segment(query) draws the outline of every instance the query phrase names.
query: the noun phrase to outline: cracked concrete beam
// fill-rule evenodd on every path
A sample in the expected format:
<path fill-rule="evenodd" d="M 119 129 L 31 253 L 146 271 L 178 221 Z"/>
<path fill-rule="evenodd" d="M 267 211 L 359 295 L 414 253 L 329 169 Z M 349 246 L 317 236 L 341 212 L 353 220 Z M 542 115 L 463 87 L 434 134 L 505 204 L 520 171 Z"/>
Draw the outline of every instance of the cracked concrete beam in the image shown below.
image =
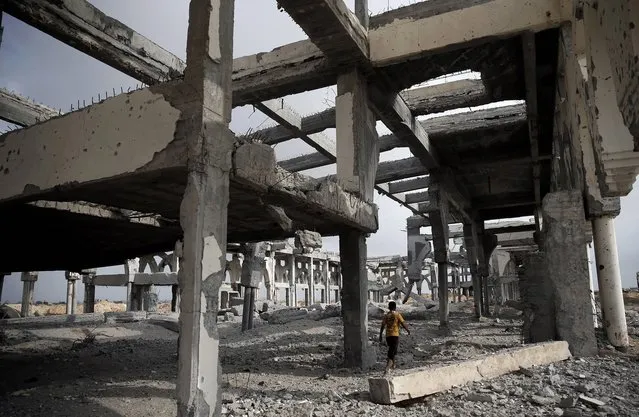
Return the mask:
<path fill-rule="evenodd" d="M 181 75 L 185 67 L 185 63 L 172 54 L 117 20 L 106 15 L 88 2 L 83 0 L 65 0 L 53 2 L 44 0 L 6 0 L 4 4 L 5 11 L 11 15 L 69 45 L 149 85 L 162 81 L 166 81 Z"/>
<path fill-rule="evenodd" d="M 385 66 L 409 59 L 419 58 L 430 53 L 449 50 L 466 46 L 473 42 L 478 42 L 499 37 L 509 37 L 525 31 L 539 31 L 559 26 L 562 22 L 570 20 L 571 15 L 570 2 L 562 0 L 535 0 L 522 3 L 518 0 L 475 0 L 468 2 L 457 2 L 455 7 L 451 8 L 449 2 L 423 2 L 432 4 L 425 5 L 418 4 L 386 14 L 383 22 L 372 20 L 369 35 L 371 61 L 377 66 Z"/>
<path fill-rule="evenodd" d="M 290 16 L 304 31 L 315 45 L 334 63 L 339 63 L 359 61 L 368 61 L 369 48 L 366 30 L 342 0 L 278 0 L 278 7 L 284 9 Z"/>
<path fill-rule="evenodd" d="M 270 204 L 281 207 L 285 210 L 289 207 L 294 207 L 298 210 L 307 210 L 337 223 L 368 233 L 376 231 L 378 227 L 377 214 L 377 208 L 374 204 L 365 202 L 354 195 L 345 191 L 329 177 L 319 180 L 296 173 L 292 173 L 284 170 L 277 165 L 274 150 L 268 145 L 256 143 L 238 145 L 233 155 L 233 167 L 232 180 L 240 184 L 258 195 L 265 204 Z"/>
<path fill-rule="evenodd" d="M 172 101 L 182 93 L 175 85 L 164 84 L 157 87 L 143 89 L 111 98 L 100 103 L 29 127 L 7 133 L 0 138 L 0 201 L 36 196 L 59 187 L 74 187 L 89 182 L 103 180 L 125 174 L 184 165 L 185 161 L 175 151 L 178 146 L 174 141 L 181 112 Z"/>
<path fill-rule="evenodd" d="M 4 88 L 0 88 L 0 119 L 8 122 L 22 126 L 29 126 L 52 118 L 61 114 L 56 110 L 35 102 L 29 99 L 8 91 Z"/>

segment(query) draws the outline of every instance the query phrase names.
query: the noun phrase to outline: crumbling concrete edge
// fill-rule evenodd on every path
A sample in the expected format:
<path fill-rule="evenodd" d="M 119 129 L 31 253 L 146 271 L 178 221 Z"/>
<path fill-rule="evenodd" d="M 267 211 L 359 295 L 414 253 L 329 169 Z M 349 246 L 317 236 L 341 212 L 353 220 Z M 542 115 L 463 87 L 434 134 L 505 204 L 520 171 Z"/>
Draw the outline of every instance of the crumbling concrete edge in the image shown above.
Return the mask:
<path fill-rule="evenodd" d="M 389 378 L 369 378 L 369 390 L 371 401 L 380 404 L 392 404 L 429 395 L 447 390 L 453 387 L 485 379 L 489 379 L 526 368 L 548 364 L 568 359 L 572 356 L 567 342 L 563 341 L 541 343 L 506 350 L 490 355 L 457 363 L 416 369 L 408 373 Z"/>

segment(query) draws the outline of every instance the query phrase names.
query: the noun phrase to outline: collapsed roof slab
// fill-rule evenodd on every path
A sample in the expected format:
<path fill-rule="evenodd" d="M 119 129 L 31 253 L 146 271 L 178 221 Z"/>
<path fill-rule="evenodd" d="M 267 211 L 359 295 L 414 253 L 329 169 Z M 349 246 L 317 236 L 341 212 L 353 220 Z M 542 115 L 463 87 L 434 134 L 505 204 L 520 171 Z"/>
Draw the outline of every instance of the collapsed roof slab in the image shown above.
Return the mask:
<path fill-rule="evenodd" d="M 3 162 L 0 178 L 0 201 L 10 206 L 40 199 L 90 202 L 147 213 L 156 213 L 172 220 L 179 220 L 179 208 L 186 181 L 186 160 L 183 137 L 189 124 L 181 123 L 189 116 L 188 89 L 180 81 L 154 86 L 108 99 L 100 103 L 5 135 L 0 138 L 0 158 Z M 248 234 L 258 240 L 289 237 L 295 229 L 314 229 L 325 235 L 336 234 L 345 226 L 366 232 L 374 232 L 378 226 L 375 206 L 361 201 L 353 195 L 345 192 L 333 182 L 316 180 L 277 168 L 273 149 L 267 145 L 239 143 L 232 156 L 234 169 L 231 175 L 231 201 L 229 209 L 229 241 L 243 241 Z M 280 207 L 291 221 L 293 230 L 284 230 L 269 208 Z M 136 252 L 136 247 L 129 247 L 131 254 Z M 227 129 L 217 134 L 231 134 Z M 126 248 L 127 242 L 118 242 Z"/>

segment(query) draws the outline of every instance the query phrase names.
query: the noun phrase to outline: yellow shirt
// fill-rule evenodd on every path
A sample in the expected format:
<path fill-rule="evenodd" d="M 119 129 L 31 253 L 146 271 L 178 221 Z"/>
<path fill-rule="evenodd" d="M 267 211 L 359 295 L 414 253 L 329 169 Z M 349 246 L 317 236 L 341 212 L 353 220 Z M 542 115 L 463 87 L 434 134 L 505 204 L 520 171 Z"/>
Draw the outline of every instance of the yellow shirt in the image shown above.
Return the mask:
<path fill-rule="evenodd" d="M 390 311 L 384 316 L 383 321 L 386 331 L 386 337 L 395 336 L 399 336 L 399 325 L 405 321 L 401 314 L 395 311 Z"/>

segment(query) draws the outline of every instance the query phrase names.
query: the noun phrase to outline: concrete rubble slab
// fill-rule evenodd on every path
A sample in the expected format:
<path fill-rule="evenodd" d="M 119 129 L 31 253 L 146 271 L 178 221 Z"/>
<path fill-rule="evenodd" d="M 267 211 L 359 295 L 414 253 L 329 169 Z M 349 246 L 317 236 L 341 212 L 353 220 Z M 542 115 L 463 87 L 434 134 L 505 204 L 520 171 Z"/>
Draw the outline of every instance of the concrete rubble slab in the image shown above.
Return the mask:
<path fill-rule="evenodd" d="M 427 367 L 408 371 L 399 375 L 388 378 L 369 378 L 369 385 L 370 397 L 373 402 L 381 404 L 392 404 L 429 395 L 447 390 L 455 386 L 485 379 L 489 379 L 525 368 L 543 365 L 565 360 L 571 357 L 567 342 L 563 341 L 541 343 L 502 351 L 485 357 L 448 365 Z"/>

